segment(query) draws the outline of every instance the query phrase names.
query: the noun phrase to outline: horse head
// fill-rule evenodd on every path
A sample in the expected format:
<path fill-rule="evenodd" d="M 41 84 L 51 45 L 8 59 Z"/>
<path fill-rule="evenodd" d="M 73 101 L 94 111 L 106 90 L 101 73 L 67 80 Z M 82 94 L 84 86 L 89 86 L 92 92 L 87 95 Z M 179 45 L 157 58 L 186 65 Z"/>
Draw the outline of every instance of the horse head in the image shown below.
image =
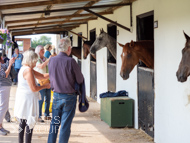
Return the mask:
<path fill-rule="evenodd" d="M 85 60 L 90 52 L 90 48 L 93 43 L 92 41 L 84 41 L 83 39 L 83 57 Z M 96 59 L 95 54 L 91 56 L 95 57 L 93 58 Z"/>
<path fill-rule="evenodd" d="M 188 79 L 187 78 L 190 74 L 190 38 L 184 31 L 184 35 L 186 39 L 185 47 L 182 49 L 182 58 L 178 68 L 178 71 L 176 73 L 177 78 L 179 82 L 184 82 Z"/>
<path fill-rule="evenodd" d="M 83 41 L 83 57 L 85 60 L 90 52 L 90 46 L 92 45 L 88 45 L 88 42 L 87 44 L 88 41 Z"/>
<path fill-rule="evenodd" d="M 104 31 L 102 28 L 100 31 L 99 37 L 97 37 L 90 49 L 90 53 L 95 54 L 96 52 L 97 51 L 101 49 L 106 46 L 108 39 L 108 34 L 105 32 Z"/>
<path fill-rule="evenodd" d="M 130 72 L 131 72 L 136 64 L 138 64 L 139 60 L 139 59 L 134 51 L 134 48 L 135 44 L 132 40 L 130 43 L 125 43 L 127 44 L 123 45 L 119 43 L 118 43 L 122 48 L 123 46 L 122 55 L 121 53 L 122 64 L 121 68 L 120 75 L 124 80 L 127 80 L 129 77 Z"/>

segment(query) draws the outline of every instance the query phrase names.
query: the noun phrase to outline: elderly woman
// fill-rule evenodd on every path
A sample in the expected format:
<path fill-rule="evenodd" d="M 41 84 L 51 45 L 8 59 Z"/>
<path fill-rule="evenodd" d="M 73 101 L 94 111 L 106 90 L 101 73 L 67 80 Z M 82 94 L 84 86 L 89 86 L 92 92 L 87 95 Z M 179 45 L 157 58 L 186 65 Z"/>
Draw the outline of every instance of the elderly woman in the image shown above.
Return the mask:
<path fill-rule="evenodd" d="M 44 57 L 49 58 L 51 55 L 50 51 L 52 50 L 52 46 L 50 44 L 46 44 L 48 45 L 44 45 L 46 46 L 44 47 L 46 51 L 44 55 Z"/>
<path fill-rule="evenodd" d="M 12 64 L 16 61 L 15 60 L 13 57 L 9 62 L 5 63 L 4 62 L 2 58 L 2 54 L 0 52 L 0 135 L 7 135 L 7 133 L 11 133 L 8 130 L 4 129 L 2 125 L 3 119 L 4 118 L 6 113 L 8 109 L 9 103 L 10 90 L 11 88 L 12 82 L 11 78 L 9 74 L 11 69 Z"/>
<path fill-rule="evenodd" d="M 51 120 L 51 117 L 49 115 L 50 97 L 51 99 L 50 93 L 51 95 L 51 90 L 49 89 L 42 89 L 44 90 L 40 90 L 41 98 L 41 100 L 39 100 L 39 120 L 40 122 L 44 122 L 41 117 L 42 115 L 42 105 L 45 97 L 45 111 L 44 115 L 45 115 L 44 119 L 47 120 Z M 37 52 L 38 58 L 37 63 L 35 68 L 34 69 L 38 72 L 42 74 L 48 73 L 48 68 L 47 66 L 49 62 L 50 58 L 48 59 L 47 60 L 44 56 L 44 47 L 41 45 L 40 45 L 36 47 L 35 52 L 36 54 Z M 41 82 L 40 80 L 39 80 L 38 81 L 39 86 Z"/>
<path fill-rule="evenodd" d="M 15 106 L 14 111 L 14 115 L 18 118 L 20 122 L 19 127 L 20 130 L 19 135 L 19 143 L 23 143 L 24 133 L 26 127 L 26 133 L 25 142 L 27 143 L 31 143 L 33 129 L 36 122 L 37 122 L 39 114 L 39 106 L 38 102 L 40 97 L 38 91 L 43 90 L 41 89 L 46 89 L 50 88 L 50 84 L 49 83 L 42 86 L 38 86 L 36 81 L 35 78 L 40 79 L 47 79 L 49 78 L 49 74 L 41 74 L 37 72 L 33 69 L 35 67 L 38 60 L 38 56 L 34 51 L 30 50 L 27 51 L 23 53 L 24 57 L 22 63 L 23 66 L 21 68 L 18 75 L 18 87 L 16 93 Z"/>

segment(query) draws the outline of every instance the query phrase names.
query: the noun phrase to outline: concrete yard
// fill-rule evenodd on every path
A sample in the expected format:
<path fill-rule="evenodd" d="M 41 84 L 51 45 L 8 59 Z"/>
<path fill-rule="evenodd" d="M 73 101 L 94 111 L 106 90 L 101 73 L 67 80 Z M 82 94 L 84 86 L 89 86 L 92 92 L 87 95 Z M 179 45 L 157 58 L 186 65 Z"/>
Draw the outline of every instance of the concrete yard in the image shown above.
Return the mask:
<path fill-rule="evenodd" d="M 90 106 L 89 110 L 85 113 L 81 113 L 78 111 L 78 107 L 77 107 L 75 116 L 72 125 L 70 138 L 69 143 L 153 143 L 153 139 L 146 134 L 142 131 L 131 128 L 110 128 L 105 122 L 101 121 L 100 116 L 100 105 L 96 102 L 89 98 L 90 102 Z M 43 123 L 37 123 L 37 124 L 34 129 L 32 140 L 33 143 L 46 143 L 47 141 L 49 129 L 49 123 L 50 121 Z M 18 141 L 18 123 L 16 123 L 13 117 L 12 122 L 13 123 L 8 123 L 4 120 L 3 124 L 5 129 L 9 130 L 12 132 L 6 136 L 0 136 L 0 143 L 17 143 Z M 13 116 L 14 105 L 16 89 L 16 86 L 12 86 L 11 91 L 11 93 L 9 105 L 9 109 L 12 116 Z M 58 142 L 58 137 L 57 140 Z"/>

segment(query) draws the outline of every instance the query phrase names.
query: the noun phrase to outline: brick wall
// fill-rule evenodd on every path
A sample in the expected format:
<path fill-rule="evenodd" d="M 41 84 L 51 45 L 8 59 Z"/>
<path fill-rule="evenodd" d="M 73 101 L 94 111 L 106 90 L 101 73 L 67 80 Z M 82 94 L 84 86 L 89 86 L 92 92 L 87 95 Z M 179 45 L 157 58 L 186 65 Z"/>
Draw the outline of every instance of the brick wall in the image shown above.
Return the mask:
<path fill-rule="evenodd" d="M 22 52 L 23 52 L 27 50 L 31 47 L 31 39 L 29 38 L 15 38 L 15 41 L 23 41 L 23 51 L 19 51 Z"/>

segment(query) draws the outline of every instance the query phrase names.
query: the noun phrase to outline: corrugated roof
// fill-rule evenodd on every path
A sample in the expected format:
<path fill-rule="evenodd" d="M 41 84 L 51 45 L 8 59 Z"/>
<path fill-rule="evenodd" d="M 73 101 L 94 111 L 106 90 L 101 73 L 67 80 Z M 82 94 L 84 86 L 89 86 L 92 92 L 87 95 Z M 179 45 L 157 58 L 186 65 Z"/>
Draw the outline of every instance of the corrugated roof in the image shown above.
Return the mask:
<path fill-rule="evenodd" d="M 73 3 L 61 4 L 57 4 L 53 5 L 52 11 L 53 10 L 58 9 L 62 9 L 71 8 L 72 7 L 73 8 L 78 7 L 82 7 L 88 3 L 90 2 L 87 1 L 85 2 L 77 2 Z"/>
<path fill-rule="evenodd" d="M 24 31 L 32 31 L 32 29 L 30 29 L 35 27 L 30 25 L 33 24 L 37 24 L 38 29 L 46 29 L 47 27 L 60 25 L 60 21 L 63 21 L 63 24 L 61 26 L 67 25 L 65 26 L 73 26 L 70 24 L 77 24 L 84 23 L 85 18 L 87 23 L 88 19 L 95 16 L 86 11 L 82 9 L 70 10 L 66 11 L 52 12 L 44 18 L 45 15 L 43 11 L 47 8 L 47 5 L 50 9 L 48 10 L 58 10 L 76 8 L 80 7 L 84 7 L 85 5 L 92 6 L 102 6 L 110 4 L 118 4 L 125 1 L 125 2 L 134 1 L 136 0 L 99 0 L 95 1 L 81 0 L 77 0 L 74 2 L 75 0 L 71 0 L 66 3 L 58 4 L 57 3 L 52 1 L 52 0 L 17 0 L 0 0 L 0 7 L 4 10 L 0 10 L 3 14 L 8 14 L 13 16 L 5 16 L 5 22 L 9 28 L 10 26 L 14 26 L 14 31 L 21 31 L 21 33 L 24 33 Z M 98 13 L 107 11 L 109 9 L 111 13 L 112 11 L 113 10 L 109 7 L 103 7 L 99 8 L 95 8 L 89 9 L 94 12 Z M 72 17 L 72 15 L 77 13 L 78 14 L 89 14 L 91 15 L 82 16 L 78 16 Z M 77 22 L 72 22 L 72 20 L 77 20 Z M 35 4 L 35 6 L 32 6 L 32 3 L 36 3 Z M 17 4 L 17 6 L 13 7 L 15 6 L 12 4 Z M 39 2 L 37 6 L 36 2 Z M 31 5 L 27 5 L 28 2 Z M 41 13 L 36 13 L 40 11 L 41 11 Z M 22 8 L 17 8 L 18 6 Z M 22 26 L 23 24 L 23 30 L 21 26 Z M 8 5 L 12 5 L 11 7 Z M 29 13 L 26 12 L 31 12 Z M 17 14 L 15 15 L 12 14 Z"/>
<path fill-rule="evenodd" d="M 38 11 L 43 10 L 47 7 L 45 5 L 43 6 L 38 6 L 32 7 L 22 8 L 12 9 L 2 10 L 2 12 L 3 14 L 14 13 L 26 12 L 30 11 L 30 12 L 34 11 Z"/>
<path fill-rule="evenodd" d="M 38 21 L 35 21 L 31 22 L 26 22 L 20 23 L 23 25 L 32 24 L 36 24 L 37 22 Z M 10 23 L 12 24 L 8 24 L 8 26 L 15 26 L 19 24 L 16 23 Z"/>
<path fill-rule="evenodd" d="M 33 14 L 29 15 L 26 15 L 22 16 L 24 15 L 12 16 L 7 16 L 5 17 L 5 21 L 9 21 L 20 20 L 29 19 L 40 18 L 41 16 L 41 14 Z M 19 26 L 19 23 L 18 24 Z"/>
<path fill-rule="evenodd" d="M 122 0 L 102 0 L 98 2 L 93 5 L 93 6 L 100 5 L 114 4 L 116 4 L 124 1 Z"/>
<path fill-rule="evenodd" d="M 91 18 L 88 16 L 86 17 L 75 17 L 70 20 L 77 20 Z"/>
<path fill-rule="evenodd" d="M 73 11 L 68 11 L 60 12 L 56 12 L 50 13 L 51 18 L 52 17 L 55 16 L 59 16 L 70 15 L 74 14 L 77 10 L 71 10 Z"/>
<path fill-rule="evenodd" d="M 44 1 L 48 1 L 46 0 L 0 0 L 0 5 L 4 5 L 15 4 L 24 3 L 35 2 L 33 1 L 37 2 Z"/>
<path fill-rule="evenodd" d="M 109 8 L 107 7 L 105 8 L 95 8 L 91 9 L 92 11 L 98 13 L 106 10 L 107 9 Z M 84 11 L 80 14 L 88 14 L 90 12 Z"/>

